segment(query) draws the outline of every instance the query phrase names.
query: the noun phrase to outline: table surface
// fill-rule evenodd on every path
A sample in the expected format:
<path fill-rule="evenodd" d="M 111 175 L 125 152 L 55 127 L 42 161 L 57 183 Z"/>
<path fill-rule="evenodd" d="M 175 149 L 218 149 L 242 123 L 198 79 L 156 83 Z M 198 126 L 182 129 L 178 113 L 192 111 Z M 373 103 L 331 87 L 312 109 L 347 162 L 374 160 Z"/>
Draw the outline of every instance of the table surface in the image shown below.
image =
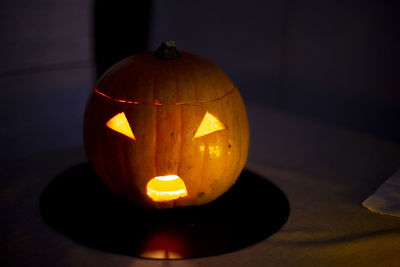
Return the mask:
<path fill-rule="evenodd" d="M 279 187 L 287 195 L 291 208 L 288 221 L 279 232 L 256 244 L 234 252 L 216 256 L 195 259 L 167 261 L 163 260 L 149 260 L 111 253 L 84 246 L 59 233 L 44 222 L 39 212 L 39 198 L 45 187 L 58 175 L 73 166 L 87 161 L 82 147 L 78 147 L 44 153 L 0 167 L 0 211 L 1 225 L 0 229 L 1 243 L 0 265 L 5 266 L 203 266 L 320 266 L 400 266 L 400 218 L 375 214 L 362 207 L 361 202 L 371 194 L 392 174 L 400 167 L 400 144 L 376 138 L 362 133 L 336 128 L 321 122 L 309 120 L 284 112 L 259 106 L 249 106 L 248 110 L 251 128 L 251 142 L 247 168 L 264 177 Z"/>

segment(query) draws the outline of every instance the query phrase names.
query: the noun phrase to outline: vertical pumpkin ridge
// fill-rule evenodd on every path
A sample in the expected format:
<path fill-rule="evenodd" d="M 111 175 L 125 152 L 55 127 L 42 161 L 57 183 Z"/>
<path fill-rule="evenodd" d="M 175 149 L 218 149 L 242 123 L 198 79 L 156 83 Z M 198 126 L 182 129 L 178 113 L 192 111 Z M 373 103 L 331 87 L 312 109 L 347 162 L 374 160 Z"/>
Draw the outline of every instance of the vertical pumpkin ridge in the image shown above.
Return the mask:
<path fill-rule="evenodd" d="M 99 152 L 100 150 L 99 157 L 99 161 L 101 162 L 101 166 L 103 171 L 102 173 L 104 174 L 102 178 L 104 184 L 108 187 L 110 182 L 109 183 L 110 179 L 109 174 L 106 168 L 106 164 L 104 154 L 105 156 L 106 151 L 103 140 L 104 140 L 104 137 L 106 134 L 105 130 L 101 131 L 101 138 L 99 137 L 96 138 L 96 141 L 101 145 L 99 145 L 100 147 Z M 101 125 L 103 128 L 103 125 L 101 121 Z"/>
<path fill-rule="evenodd" d="M 127 155 L 127 150 L 123 149 L 123 145 L 122 138 L 118 143 L 118 153 L 121 153 L 122 151 L 123 156 L 123 160 L 122 160 L 120 165 L 122 178 L 123 192 L 124 197 L 130 196 L 129 195 L 129 189 L 130 187 L 128 186 L 129 180 L 127 174 L 126 176 L 127 170 L 127 162 L 126 157 L 127 159 L 126 153 Z M 129 120 L 128 121 L 129 123 Z"/>
<path fill-rule="evenodd" d="M 180 145 L 179 152 L 178 156 L 179 156 L 178 160 L 177 171 L 177 175 L 184 179 L 186 177 L 181 177 L 180 169 L 181 169 L 181 163 L 180 163 L 182 156 L 183 145 L 182 145 L 183 125 L 183 115 L 182 106 L 179 106 L 180 120 L 180 126 L 179 141 Z M 186 185 L 187 185 L 187 181 L 186 183 L 185 180 L 184 180 L 185 184 Z"/>
<path fill-rule="evenodd" d="M 180 111 L 176 113 L 179 113 L 179 119 L 176 120 L 180 123 L 179 127 L 180 133 L 175 135 L 177 139 L 181 135 L 182 123 L 182 110 L 180 106 L 175 105 L 174 107 L 175 109 L 178 108 L 179 110 Z M 181 154 L 182 144 L 179 139 L 179 151 L 177 160 L 176 173 L 178 176 L 178 172 L 180 163 Z M 179 93 L 178 82 L 176 78 L 175 81 L 175 88 L 176 94 L 175 93 L 176 98 L 175 101 L 176 103 L 179 98 Z"/>
<path fill-rule="evenodd" d="M 128 150 L 125 150 L 124 156 L 125 160 L 125 165 L 124 163 L 125 168 L 125 172 L 128 173 L 126 181 L 126 193 L 129 199 L 136 201 L 135 195 L 136 193 L 134 189 L 135 188 L 135 184 L 132 178 L 131 173 L 131 168 L 132 168 L 136 167 L 134 166 L 131 167 L 131 164 L 129 155 L 126 154 L 130 152 L 132 148 Z"/>
<path fill-rule="evenodd" d="M 158 141 L 158 128 L 157 130 L 158 124 L 157 122 L 158 118 L 158 106 L 155 106 L 154 111 L 155 109 L 154 116 L 155 117 L 154 120 L 155 122 L 154 127 L 154 131 L 155 139 L 154 137 L 155 143 L 155 150 L 154 159 L 155 163 L 154 166 L 155 170 L 155 174 L 158 175 L 157 167 L 158 151 L 158 145 L 157 147 Z M 155 103 L 155 91 L 156 89 L 154 83 L 154 79 L 152 79 L 152 86 L 151 91 L 152 89 L 152 95 L 153 103 Z M 152 177 L 147 177 L 150 178 Z"/>
<path fill-rule="evenodd" d="M 101 140 L 102 148 L 102 152 L 101 154 L 103 158 L 103 164 L 105 171 L 105 178 L 104 176 L 107 186 L 108 184 L 112 185 L 113 190 L 119 192 L 117 193 L 121 193 L 120 188 L 120 186 L 116 185 L 113 182 L 113 174 L 111 170 L 110 172 L 110 163 L 106 160 L 104 156 L 110 153 L 106 151 L 110 150 L 106 147 L 107 143 L 102 140 L 107 140 L 107 129 L 106 131 L 102 131 L 103 133 Z M 115 109 L 111 107 L 113 106 L 109 106 L 109 108 L 103 112 L 107 114 L 113 114 Z M 102 123 L 102 127 L 105 127 L 104 123 Z M 118 146 L 118 143 L 114 145 Z"/>
<path fill-rule="evenodd" d="M 157 175 L 157 133 L 156 129 L 157 125 L 157 106 L 154 106 L 150 108 L 154 114 L 154 131 L 147 129 L 147 127 L 145 128 L 145 132 L 149 132 L 150 133 L 149 138 L 152 138 L 149 140 L 154 140 L 155 143 L 154 148 L 154 166 L 152 172 Z M 154 103 L 155 97 L 155 76 L 157 76 L 157 73 L 155 73 L 154 68 L 150 67 L 151 72 L 150 79 L 150 88 L 147 89 L 150 90 L 151 94 L 149 97 L 149 101 L 151 98 Z M 143 196 L 147 198 L 148 201 L 147 195 L 146 188 L 142 188 Z M 147 178 L 146 185 L 147 185 L 148 180 L 152 178 L 153 177 L 145 177 L 146 180 Z M 155 136 L 150 136 L 153 135 Z"/>
<path fill-rule="evenodd" d="M 242 152 L 243 140 L 237 136 L 237 132 L 234 137 L 237 141 L 237 150 L 238 157 L 234 173 L 238 175 L 240 175 L 240 173 L 238 173 L 241 167 L 242 163 Z M 239 113 L 238 115 L 236 110 L 234 110 L 234 116 L 236 117 L 240 117 L 239 122 L 237 127 L 241 129 L 242 129 L 242 126 L 243 120 L 240 115 Z M 235 106 L 239 104 L 237 99 L 235 97 L 231 97 L 231 100 L 229 101 L 235 101 L 234 106 L 235 104 Z M 234 94 L 237 94 L 238 92 L 236 87 L 235 85 L 235 89 Z"/>
<path fill-rule="evenodd" d="M 201 185 L 202 185 L 201 190 L 202 192 L 206 191 L 204 189 L 204 185 L 206 184 L 208 187 L 208 180 L 206 176 L 205 178 L 204 171 L 204 167 L 206 159 L 206 156 L 208 152 L 209 146 L 209 145 L 208 141 L 203 143 L 205 143 L 205 148 L 204 152 L 202 156 L 201 169 L 201 176 L 200 174 L 201 181 Z M 201 110 L 204 110 L 204 107 L 202 103 L 201 106 Z M 206 183 L 204 183 L 205 179 L 207 179 L 206 182 Z M 201 121 L 200 122 L 201 124 Z"/>
<path fill-rule="evenodd" d="M 189 67 L 186 69 L 189 75 L 187 75 L 188 79 L 189 80 L 191 85 L 194 92 L 194 101 L 197 101 L 199 97 L 199 95 L 197 92 L 198 89 L 194 80 L 194 76 L 195 77 L 191 69 Z M 200 175 L 201 184 L 202 184 L 204 179 L 203 176 L 203 171 Z M 189 198 L 191 198 L 191 202 L 194 203 L 196 203 L 196 199 L 193 199 L 191 194 L 190 196 L 189 194 Z M 193 194 L 194 189 L 191 189 L 191 192 L 187 192 Z M 204 156 L 203 159 L 202 166 L 204 161 Z M 192 177 L 190 177 L 190 180 L 192 180 Z M 182 105 L 181 107 L 181 112 L 182 110 Z M 193 131 L 193 129 L 189 130 L 192 131 Z M 183 125 L 182 123 L 182 127 L 183 129 Z M 189 137 L 192 138 L 192 137 L 193 136 Z M 197 191 L 199 191 L 198 189 Z M 183 134 L 183 131 L 182 132 Z M 196 150 L 196 147 L 195 148 Z M 203 167 L 202 168 L 203 170 Z"/>
<path fill-rule="evenodd" d="M 244 161 L 243 166 L 244 167 L 248 156 L 250 139 L 250 127 L 248 119 L 247 110 L 246 110 L 244 101 L 241 97 L 241 95 L 238 89 L 237 88 L 237 93 L 239 96 L 238 100 L 240 103 L 241 109 L 243 109 L 242 115 L 244 118 L 242 127 L 247 129 L 246 135 L 247 137 L 245 141 L 247 143 L 243 143 L 243 141 L 241 147 L 242 153 L 244 149 L 247 152 L 241 156 L 245 158 L 241 160 Z"/>
<path fill-rule="evenodd" d="M 232 172 L 232 175 L 239 175 L 241 166 L 242 156 L 241 154 L 243 141 L 237 133 L 233 133 L 233 137 L 235 144 L 236 142 L 235 148 L 233 148 L 236 154 L 238 155 L 234 162 L 235 168 Z M 237 124 L 237 128 L 242 130 L 241 125 L 241 120 L 243 119 L 240 115 L 235 109 L 233 115 L 231 116 L 238 117 L 239 122 Z M 237 101 L 234 96 L 237 92 L 235 90 L 232 95 L 231 97 L 230 95 L 230 100 L 233 106 L 237 105 Z"/>
<path fill-rule="evenodd" d="M 227 100 L 228 96 L 220 100 L 221 104 L 219 106 L 220 110 L 221 108 L 224 115 L 224 118 L 226 118 L 226 121 L 224 122 L 228 129 L 234 128 L 233 127 L 234 120 L 231 115 L 228 111 L 229 109 L 224 106 L 224 105 Z M 230 159 L 228 156 L 224 156 L 225 159 L 223 163 L 222 177 L 229 177 L 229 172 L 232 171 L 227 168 L 227 166 L 229 166 Z M 230 130 L 225 133 L 226 134 L 226 138 L 224 138 L 223 146 L 224 154 L 228 153 L 227 147 L 229 143 L 231 138 L 230 133 L 234 131 Z M 227 179 L 229 178 L 224 178 Z"/>
<path fill-rule="evenodd" d="M 240 106 L 240 108 L 244 111 L 238 114 L 242 116 L 241 122 L 239 126 L 243 129 L 249 129 L 249 123 L 247 117 L 247 113 L 245 109 L 245 106 L 240 94 L 239 90 L 235 86 L 235 92 L 237 96 L 237 97 L 234 98 L 237 103 L 234 105 Z M 246 140 L 240 139 L 239 162 L 241 168 L 244 168 L 248 154 L 248 149 L 249 143 L 248 145 L 249 139 L 249 133 L 246 133 Z M 240 170 L 238 175 L 240 175 L 241 170 Z"/>
<path fill-rule="evenodd" d="M 182 150 L 182 143 L 180 139 L 181 139 L 182 125 L 182 109 L 179 105 L 178 107 L 176 104 L 174 108 L 178 108 L 179 110 L 179 119 L 176 121 L 179 121 L 180 125 L 179 130 L 181 132 L 175 134 L 175 138 L 178 138 L 179 135 L 179 140 L 177 140 L 179 143 L 179 151 L 177 161 L 176 171 L 176 175 L 180 176 L 179 173 L 179 169 L 181 156 Z M 176 97 L 175 101 L 176 103 L 179 99 L 179 91 L 177 79 L 175 79 L 175 85 Z M 177 200 L 174 200 L 173 203 L 174 208 L 176 205 Z M 178 128 L 174 131 L 177 132 Z M 186 182 L 185 185 L 187 184 Z M 180 178 L 182 178 L 181 176 Z"/>
<path fill-rule="evenodd" d="M 200 181 L 201 179 L 200 186 L 201 184 L 200 189 L 196 190 L 197 192 L 195 193 L 201 192 L 205 192 L 204 187 L 204 179 L 205 181 L 204 172 L 204 167 L 205 161 L 206 151 L 203 151 L 201 166 Z M 189 71 L 191 75 L 190 75 L 194 90 L 195 94 L 195 101 L 198 102 L 199 102 L 199 95 L 200 95 L 198 91 L 199 89 L 196 82 L 194 80 L 196 76 L 195 75 L 192 71 L 191 68 Z M 202 102 L 200 105 L 200 110 L 204 110 L 204 105 Z M 207 148 L 208 150 L 208 143 L 204 143 L 206 149 Z M 201 120 L 198 122 L 201 123 Z"/>
<path fill-rule="evenodd" d="M 133 183 L 133 179 L 131 177 L 131 165 L 129 153 L 131 153 L 132 147 L 129 149 L 122 149 L 124 152 L 124 161 L 123 168 L 124 166 L 123 175 L 127 177 L 124 179 L 123 184 L 125 185 L 124 189 L 126 196 L 130 199 L 134 198 L 135 193 L 136 193 L 133 189 L 135 188 Z M 127 144 L 131 146 L 134 145 L 131 140 L 129 140 L 129 144 Z M 129 123 L 130 123 L 128 117 L 127 118 Z M 122 145 L 122 142 L 119 143 Z"/>
<path fill-rule="evenodd" d="M 154 157 L 154 167 L 155 175 L 159 175 L 158 172 L 158 142 L 159 144 L 158 137 L 158 129 L 159 125 L 158 120 L 158 108 L 161 106 L 154 106 L 154 140 L 155 144 L 154 149 L 155 150 Z M 152 99 L 153 99 L 152 103 L 156 103 L 156 88 L 158 85 L 154 83 L 155 80 L 152 76 L 152 83 L 151 81 L 152 87 Z M 160 207 L 160 203 L 154 202 L 153 202 L 156 208 L 159 209 Z M 151 179 L 153 177 L 146 177 L 147 179 Z M 157 72 L 153 75 L 157 76 Z M 145 193 L 147 197 L 147 192 L 145 192 Z"/>
<path fill-rule="evenodd" d="M 107 153 L 107 151 L 105 143 L 103 140 L 105 140 L 107 135 L 106 131 L 102 131 L 103 134 L 101 140 L 100 138 L 101 148 L 102 163 L 104 170 L 104 182 L 107 186 L 110 184 L 112 184 L 112 178 L 110 175 L 109 170 L 107 167 L 107 163 L 105 157 L 104 157 Z M 104 113 L 108 114 L 109 113 L 109 109 L 107 109 L 107 112 Z M 102 126 L 104 127 L 103 124 L 102 122 Z"/>

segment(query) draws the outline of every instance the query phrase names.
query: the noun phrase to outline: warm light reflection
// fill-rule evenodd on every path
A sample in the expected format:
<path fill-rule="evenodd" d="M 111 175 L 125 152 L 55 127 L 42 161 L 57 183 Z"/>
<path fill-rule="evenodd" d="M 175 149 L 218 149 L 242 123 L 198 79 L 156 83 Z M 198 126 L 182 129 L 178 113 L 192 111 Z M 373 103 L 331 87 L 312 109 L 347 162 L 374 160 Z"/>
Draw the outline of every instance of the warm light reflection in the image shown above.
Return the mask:
<path fill-rule="evenodd" d="M 142 244 L 140 251 L 140 257 L 156 259 L 180 259 L 186 257 L 186 247 L 188 246 L 188 242 L 185 239 L 185 235 L 181 235 L 180 233 L 173 233 L 166 229 L 161 228 L 151 232 L 150 234 Z"/>
<path fill-rule="evenodd" d="M 210 144 L 208 148 L 209 152 L 209 156 L 211 159 L 218 158 L 221 154 L 222 150 L 220 146 L 218 145 L 216 145 Z"/>
<path fill-rule="evenodd" d="M 157 249 L 159 250 L 146 250 L 141 253 L 140 256 L 145 258 L 160 259 L 179 259 L 183 258 L 183 256 L 176 252 L 165 250 Z"/>
<path fill-rule="evenodd" d="M 202 144 L 199 146 L 199 150 L 202 152 L 206 151 L 205 150 L 205 146 L 206 145 Z"/>
<path fill-rule="evenodd" d="M 150 180 L 147 184 L 147 195 L 153 200 L 159 202 L 172 200 L 187 196 L 187 192 L 186 187 L 183 181 L 179 176 L 175 175 L 169 175 L 165 176 L 157 176 Z"/>
<path fill-rule="evenodd" d="M 121 112 L 116 115 L 108 121 L 107 120 L 106 126 L 113 130 L 122 134 L 134 140 L 136 140 L 136 139 L 132 131 L 128 121 L 126 117 L 124 112 Z"/>
<path fill-rule="evenodd" d="M 220 121 L 215 117 L 212 115 L 207 111 L 200 125 L 195 134 L 194 138 L 198 138 L 214 132 L 226 129 L 226 126 Z"/>

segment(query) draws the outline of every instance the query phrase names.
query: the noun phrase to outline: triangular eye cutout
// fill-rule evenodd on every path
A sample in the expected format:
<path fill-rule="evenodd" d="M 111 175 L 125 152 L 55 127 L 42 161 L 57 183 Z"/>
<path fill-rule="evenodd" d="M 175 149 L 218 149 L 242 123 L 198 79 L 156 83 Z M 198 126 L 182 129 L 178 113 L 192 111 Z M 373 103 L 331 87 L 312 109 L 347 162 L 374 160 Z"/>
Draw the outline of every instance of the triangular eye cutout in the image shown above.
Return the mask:
<path fill-rule="evenodd" d="M 107 120 L 106 126 L 113 130 L 122 134 L 134 140 L 136 140 L 136 139 L 132 131 L 128 121 L 126 117 L 124 112 L 120 112 L 122 113 L 119 113 L 113 117 L 108 121 Z"/>
<path fill-rule="evenodd" d="M 195 139 L 217 131 L 223 130 L 227 128 L 224 124 L 215 117 L 212 115 L 207 111 L 200 125 L 195 134 Z"/>

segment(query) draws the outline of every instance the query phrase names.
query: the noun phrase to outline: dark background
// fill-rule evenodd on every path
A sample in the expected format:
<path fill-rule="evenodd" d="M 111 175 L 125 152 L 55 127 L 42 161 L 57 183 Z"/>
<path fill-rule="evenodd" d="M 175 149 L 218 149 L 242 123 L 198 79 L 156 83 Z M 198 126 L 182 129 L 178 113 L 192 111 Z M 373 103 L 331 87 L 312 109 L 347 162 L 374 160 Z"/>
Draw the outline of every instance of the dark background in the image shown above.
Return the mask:
<path fill-rule="evenodd" d="M 247 105 L 256 105 L 287 112 L 338 127 L 362 132 L 388 140 L 400 142 L 400 119 L 399 30 L 400 10 L 398 1 L 356 0 L 331 1 L 311 0 L 184 1 L 170 0 L 139 1 L 39 0 L 0 0 L 0 108 L 2 125 L 0 135 L 0 162 L 6 163 L 38 153 L 82 144 L 82 121 L 85 103 L 96 79 L 106 68 L 125 56 L 145 50 L 155 50 L 161 41 L 169 39 L 175 40 L 179 49 L 205 56 L 218 64 L 230 75 L 241 91 Z"/>

